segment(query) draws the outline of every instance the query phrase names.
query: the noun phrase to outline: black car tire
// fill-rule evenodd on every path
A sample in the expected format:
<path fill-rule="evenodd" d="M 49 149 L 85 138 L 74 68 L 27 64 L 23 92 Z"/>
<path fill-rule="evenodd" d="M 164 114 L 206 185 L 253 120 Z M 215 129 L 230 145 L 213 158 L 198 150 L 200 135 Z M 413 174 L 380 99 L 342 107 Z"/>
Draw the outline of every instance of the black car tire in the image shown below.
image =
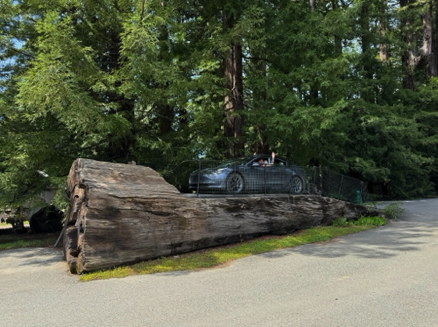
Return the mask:
<path fill-rule="evenodd" d="M 226 183 L 226 187 L 227 193 L 235 194 L 242 193 L 244 189 L 244 181 L 243 176 L 238 173 L 234 172 L 227 177 Z"/>
<path fill-rule="evenodd" d="M 293 176 L 290 181 L 290 185 L 289 192 L 292 194 L 298 194 L 302 192 L 304 188 L 303 180 L 298 176 Z"/>

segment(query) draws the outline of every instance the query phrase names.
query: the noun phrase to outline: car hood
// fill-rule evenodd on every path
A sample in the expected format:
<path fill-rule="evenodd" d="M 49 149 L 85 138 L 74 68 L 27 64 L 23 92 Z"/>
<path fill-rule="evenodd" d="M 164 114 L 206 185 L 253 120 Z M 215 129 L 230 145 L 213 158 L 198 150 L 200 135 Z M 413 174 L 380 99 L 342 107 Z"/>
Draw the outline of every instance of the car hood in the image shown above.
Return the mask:
<path fill-rule="evenodd" d="M 199 173 L 198 172 L 204 175 L 215 174 L 220 174 L 232 170 L 231 168 L 227 167 L 223 168 L 206 168 L 199 170 L 194 171 L 191 175 L 195 175 Z"/>

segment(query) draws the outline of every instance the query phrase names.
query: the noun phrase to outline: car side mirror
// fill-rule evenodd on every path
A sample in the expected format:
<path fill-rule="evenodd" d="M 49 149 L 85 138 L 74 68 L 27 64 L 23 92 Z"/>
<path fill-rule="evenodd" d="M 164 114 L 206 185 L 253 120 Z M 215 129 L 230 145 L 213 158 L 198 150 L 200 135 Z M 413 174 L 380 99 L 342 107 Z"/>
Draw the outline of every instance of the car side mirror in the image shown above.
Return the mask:
<path fill-rule="evenodd" d="M 259 166 L 261 165 L 257 162 L 253 162 L 252 166 Z"/>

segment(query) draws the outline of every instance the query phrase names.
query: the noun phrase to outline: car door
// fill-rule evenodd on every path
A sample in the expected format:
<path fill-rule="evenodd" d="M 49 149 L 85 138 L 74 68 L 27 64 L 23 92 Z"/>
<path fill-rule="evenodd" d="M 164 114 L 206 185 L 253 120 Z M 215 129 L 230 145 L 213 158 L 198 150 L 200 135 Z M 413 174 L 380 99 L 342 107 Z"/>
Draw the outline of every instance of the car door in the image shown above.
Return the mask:
<path fill-rule="evenodd" d="M 245 182 L 248 188 L 255 192 L 260 192 L 264 193 L 269 187 L 267 188 L 268 175 L 269 171 L 266 169 L 269 167 L 268 162 L 268 156 L 262 156 L 262 155 L 255 158 L 248 164 L 248 168 L 245 173 Z M 259 160 L 263 160 L 260 164 Z"/>
<path fill-rule="evenodd" d="M 273 192 L 283 192 L 287 189 L 287 185 L 289 182 L 290 177 L 290 173 L 287 172 L 285 163 L 282 159 L 275 158 L 274 162 L 270 164 L 270 165 L 266 167 L 266 184 L 268 189 Z"/>

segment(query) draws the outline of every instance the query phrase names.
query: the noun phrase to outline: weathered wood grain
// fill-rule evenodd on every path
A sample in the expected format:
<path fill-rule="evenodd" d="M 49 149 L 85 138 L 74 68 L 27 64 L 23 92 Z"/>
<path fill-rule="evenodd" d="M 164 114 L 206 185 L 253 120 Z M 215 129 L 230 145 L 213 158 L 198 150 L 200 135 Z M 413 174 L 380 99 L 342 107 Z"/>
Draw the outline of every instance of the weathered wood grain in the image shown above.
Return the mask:
<path fill-rule="evenodd" d="M 323 224 L 330 224 L 337 217 L 344 216 L 351 218 L 366 212 L 366 208 L 325 197 L 306 195 L 249 196 L 220 198 L 197 198 L 179 193 L 177 189 L 169 184 L 155 171 L 147 167 L 94 161 L 87 159 L 77 159 L 72 165 L 68 178 L 68 185 L 70 204 L 67 216 L 67 224 L 64 230 L 64 248 L 65 258 L 72 272 L 80 273 L 165 256 L 236 242 L 266 234 L 281 234 Z"/>

